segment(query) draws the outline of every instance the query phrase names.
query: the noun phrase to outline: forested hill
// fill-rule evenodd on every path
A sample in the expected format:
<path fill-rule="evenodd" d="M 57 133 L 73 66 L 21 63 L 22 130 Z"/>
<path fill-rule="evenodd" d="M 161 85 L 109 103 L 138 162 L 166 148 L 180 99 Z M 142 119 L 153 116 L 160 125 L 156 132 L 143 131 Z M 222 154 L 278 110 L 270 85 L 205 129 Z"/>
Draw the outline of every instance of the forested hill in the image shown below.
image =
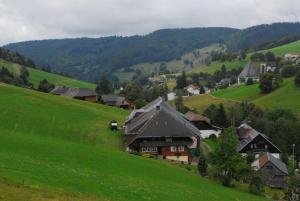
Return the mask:
<path fill-rule="evenodd" d="M 109 72 L 122 67 L 144 62 L 167 61 L 179 57 L 183 54 L 197 48 L 201 48 L 209 45 L 213 43 L 224 43 L 231 35 L 237 31 L 236 29 L 226 28 L 192 28 L 190 29 L 170 29 L 160 30 L 144 36 L 118 37 L 105 37 L 93 39 L 89 38 L 51 40 L 33 41 L 11 44 L 5 47 L 12 50 L 20 52 L 34 60 L 38 66 L 50 66 L 55 70 L 59 72 L 66 73 L 79 79 L 92 80 L 98 79 L 101 72 Z"/>
<path fill-rule="evenodd" d="M 229 28 L 197 28 L 175 29 L 167 29 L 159 30 L 144 36 L 116 37 L 118 36 L 97 38 L 96 39 L 88 38 L 50 40 L 32 41 L 10 44 L 5 47 L 11 50 L 17 51 L 32 59 L 39 66 L 49 66 L 54 70 L 58 72 L 67 74 L 76 78 L 90 81 L 94 81 L 99 79 L 101 73 L 111 74 L 120 68 L 147 62 L 161 62 L 168 61 L 179 58 L 184 54 L 198 48 L 202 48 L 215 43 L 226 43 L 230 49 L 237 51 L 242 49 L 246 49 L 286 37 L 300 37 L 300 23 L 277 23 L 270 25 L 261 25 L 241 30 Z"/>
<path fill-rule="evenodd" d="M 254 48 L 264 43 L 266 43 L 279 40 L 283 38 L 298 38 L 299 40 L 300 34 L 300 23 L 273 23 L 275 24 L 267 25 L 267 24 L 250 27 L 240 31 L 233 34 L 227 44 L 230 49 L 235 51 L 243 49 L 249 49 Z"/>

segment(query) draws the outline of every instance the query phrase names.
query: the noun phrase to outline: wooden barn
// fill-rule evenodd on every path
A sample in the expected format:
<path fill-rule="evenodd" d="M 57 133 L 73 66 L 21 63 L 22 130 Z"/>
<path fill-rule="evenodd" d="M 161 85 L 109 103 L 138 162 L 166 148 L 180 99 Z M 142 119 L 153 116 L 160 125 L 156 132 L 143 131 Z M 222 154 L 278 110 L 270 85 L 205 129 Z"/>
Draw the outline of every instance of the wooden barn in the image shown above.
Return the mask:
<path fill-rule="evenodd" d="M 271 187 L 278 188 L 286 188 L 287 186 L 287 179 L 288 173 L 287 166 L 281 161 L 270 154 L 266 153 L 267 154 L 264 154 L 258 159 L 252 163 L 252 168 L 253 166 L 256 171 L 259 171 L 263 178 L 265 183 L 266 184 Z"/>
<path fill-rule="evenodd" d="M 127 119 L 125 125 L 125 135 L 124 139 L 126 150 L 130 152 L 137 152 L 150 154 L 165 159 L 184 162 L 191 162 L 192 158 L 190 154 L 190 149 L 196 149 L 199 147 L 200 139 L 200 132 L 197 128 L 184 118 L 184 115 L 176 111 L 166 102 L 160 97 L 139 110 L 133 111 Z"/>
<path fill-rule="evenodd" d="M 97 102 L 97 93 L 94 91 L 90 89 L 84 88 L 70 88 L 63 86 L 57 86 L 49 93 L 56 95 L 64 96 L 65 97 L 77 99 L 92 102 Z"/>

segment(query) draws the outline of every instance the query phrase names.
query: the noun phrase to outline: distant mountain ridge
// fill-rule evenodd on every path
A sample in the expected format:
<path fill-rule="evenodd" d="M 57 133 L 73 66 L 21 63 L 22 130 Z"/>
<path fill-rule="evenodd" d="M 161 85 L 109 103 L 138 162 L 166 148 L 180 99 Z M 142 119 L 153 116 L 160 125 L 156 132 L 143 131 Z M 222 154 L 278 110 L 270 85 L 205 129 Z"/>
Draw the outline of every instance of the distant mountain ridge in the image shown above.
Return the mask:
<path fill-rule="evenodd" d="M 55 71 L 68 74 L 76 78 L 91 81 L 95 81 L 100 78 L 100 74 L 105 73 L 110 75 L 120 68 L 146 62 L 158 62 L 169 61 L 178 58 L 184 54 L 198 48 L 202 48 L 217 43 L 221 43 L 226 44 L 232 50 L 237 51 L 250 48 L 259 44 L 273 41 L 288 36 L 300 37 L 300 23 L 276 23 L 269 25 L 260 25 L 241 30 L 237 29 L 220 27 L 202 28 L 168 29 L 164 29 L 156 31 L 144 36 L 119 37 L 115 36 L 98 38 L 88 38 L 66 39 L 31 41 L 11 44 L 4 46 L 13 51 L 17 51 L 32 59 L 39 66 L 49 66 Z"/>

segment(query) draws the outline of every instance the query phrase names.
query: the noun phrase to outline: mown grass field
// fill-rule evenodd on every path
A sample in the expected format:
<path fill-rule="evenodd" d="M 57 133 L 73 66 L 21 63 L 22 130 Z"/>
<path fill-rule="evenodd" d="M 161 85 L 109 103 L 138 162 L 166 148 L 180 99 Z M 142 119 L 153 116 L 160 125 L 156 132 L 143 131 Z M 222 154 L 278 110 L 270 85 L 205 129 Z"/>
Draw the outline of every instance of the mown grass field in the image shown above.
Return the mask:
<path fill-rule="evenodd" d="M 251 101 L 257 105 L 265 109 L 284 108 L 290 109 L 300 115 L 300 87 L 296 87 L 294 84 L 294 78 L 290 78 L 284 80 L 281 87 L 272 92 L 268 94 L 262 94 L 259 89 L 258 84 L 247 86 L 241 86 L 237 88 L 230 88 L 222 90 L 217 91 L 212 94 L 213 95 L 220 98 L 224 98 L 232 100 L 246 100 Z"/>
<path fill-rule="evenodd" d="M 30 82 L 36 87 L 38 86 L 40 81 L 44 79 L 46 79 L 51 83 L 55 84 L 56 85 L 61 85 L 73 87 L 80 87 L 93 89 L 97 88 L 95 84 L 82 81 L 71 78 L 70 78 L 55 74 L 46 72 L 41 70 L 31 68 L 27 68 L 30 74 L 29 79 Z M 1 59 L 0 60 L 0 68 L 2 67 L 6 67 L 11 72 L 16 75 L 20 74 L 19 73 L 20 65 L 8 62 Z"/>
<path fill-rule="evenodd" d="M 239 200 L 243 201 L 264 200 L 268 199 L 250 194 L 245 190 L 234 188 L 226 188 L 216 183 L 200 177 L 176 165 L 161 161 L 128 154 L 122 151 L 121 138 L 121 132 L 114 133 L 106 127 L 110 121 L 114 119 L 121 123 L 129 112 L 119 109 L 41 93 L 8 85 L 0 84 L 0 177 L 5 177 L 11 181 L 20 183 L 24 181 L 26 185 L 34 186 L 41 193 L 45 189 L 62 189 L 67 193 L 80 193 L 80 196 L 95 196 L 101 200 L 115 200 L 119 201 L 141 200 L 157 200 L 174 201 L 178 200 L 217 201 L 226 201 Z M 10 188 L 4 187 L 9 191 L 17 192 L 14 187 Z"/>
<path fill-rule="evenodd" d="M 217 105 L 222 104 L 226 107 L 230 106 L 234 104 L 239 101 L 229 100 L 212 96 L 208 94 L 202 94 L 204 95 L 200 95 L 192 96 L 184 98 L 184 105 L 190 108 L 191 109 L 196 109 L 197 112 L 201 114 L 209 105 L 213 104 Z M 172 104 L 174 104 L 173 102 Z"/>

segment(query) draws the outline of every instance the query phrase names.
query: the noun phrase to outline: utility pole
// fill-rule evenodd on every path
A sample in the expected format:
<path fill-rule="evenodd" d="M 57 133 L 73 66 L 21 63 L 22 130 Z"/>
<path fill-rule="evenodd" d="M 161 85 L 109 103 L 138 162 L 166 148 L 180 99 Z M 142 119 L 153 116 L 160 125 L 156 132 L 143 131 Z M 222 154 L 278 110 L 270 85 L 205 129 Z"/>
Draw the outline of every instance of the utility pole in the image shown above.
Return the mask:
<path fill-rule="evenodd" d="M 293 152 L 292 156 L 293 154 L 293 170 L 294 172 L 295 164 L 295 158 L 294 154 L 295 144 L 291 145 L 293 146 L 292 154 Z"/>

